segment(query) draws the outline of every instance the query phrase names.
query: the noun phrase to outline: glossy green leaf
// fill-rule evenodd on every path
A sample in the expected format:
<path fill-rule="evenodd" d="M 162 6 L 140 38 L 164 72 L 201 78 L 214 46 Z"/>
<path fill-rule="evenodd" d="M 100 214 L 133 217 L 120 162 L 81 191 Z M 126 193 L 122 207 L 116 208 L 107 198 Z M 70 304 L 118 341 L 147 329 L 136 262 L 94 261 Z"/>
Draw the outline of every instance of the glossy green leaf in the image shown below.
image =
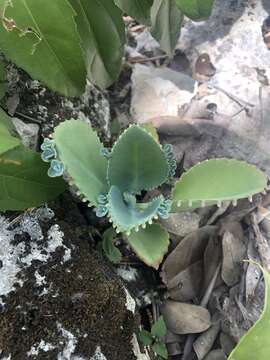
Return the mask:
<path fill-rule="evenodd" d="M 78 189 L 84 197 L 87 200 L 93 205 L 98 205 L 98 196 L 103 193 L 107 193 L 108 189 L 106 176 L 107 166 L 107 159 L 101 155 L 101 150 L 103 147 L 97 135 L 92 129 L 90 125 L 83 121 L 79 120 L 68 120 L 56 127 L 53 136 L 56 146 L 58 155 L 60 159 L 64 164 L 67 172 Z"/>
<path fill-rule="evenodd" d="M 164 256 L 168 250 L 169 242 L 169 235 L 166 230 L 164 230 L 162 226 L 158 224 L 154 224 L 150 225 L 147 225 L 145 229 L 140 228 L 138 232 L 134 231 L 128 236 L 127 240 L 130 245 L 139 258 L 143 261 L 148 265 L 158 269 L 159 266 Z"/>
<path fill-rule="evenodd" d="M 155 141 L 159 143 L 159 138 L 158 133 L 155 127 L 150 123 L 146 123 L 140 126 L 145 129 L 155 140 Z"/>
<path fill-rule="evenodd" d="M 167 180 L 168 172 L 168 165 L 163 151 L 160 146 L 148 132 L 136 125 L 132 125 L 126 130 L 122 134 L 114 145 L 109 162 L 108 171 L 108 178 L 110 185 L 115 185 L 123 192 L 127 191 L 137 193 L 143 190 L 148 190 L 159 186 Z"/>
<path fill-rule="evenodd" d="M 152 348 L 155 353 L 160 356 L 164 359 L 168 359 L 168 353 L 165 343 L 161 342 L 157 342 L 153 344 Z"/>
<path fill-rule="evenodd" d="M 11 120 L 1 108 L 0 110 L 0 155 L 5 152 L 12 149 L 17 146 L 19 146 L 21 142 L 20 141 L 19 139 L 11 135 L 11 133 L 12 125 L 8 123 L 10 119 L 11 124 Z"/>
<path fill-rule="evenodd" d="M 173 211 L 183 208 L 192 207 L 206 206 L 212 204 L 216 204 L 220 205 L 223 201 L 230 201 L 237 202 L 238 199 L 249 198 L 258 193 L 263 192 L 267 185 L 267 178 L 265 174 L 254 166 L 241 161 L 228 159 L 213 159 L 202 162 L 196 165 L 184 174 L 176 183 L 172 192 L 173 204 Z"/>
<path fill-rule="evenodd" d="M 23 210 L 30 207 L 38 206 L 54 198 L 66 189 L 66 183 L 61 179 L 52 179 L 47 176 L 48 165 L 42 161 L 39 154 L 22 146 L 20 146 L 1 155 L 0 156 L 0 211 L 13 210 Z"/>
<path fill-rule="evenodd" d="M 88 75 L 90 81 L 102 88 L 106 88 L 116 80 L 120 72 L 121 68 L 125 38 L 125 30 L 121 12 L 115 4 L 113 0 L 69 0 L 77 13 L 76 21 L 82 41 L 86 59 Z"/>
<path fill-rule="evenodd" d="M 139 22 L 146 25 L 150 25 L 151 21 L 150 20 L 150 10 L 153 3 L 153 0 L 115 0 L 116 5 L 125 13 L 137 20 Z"/>
<path fill-rule="evenodd" d="M 182 13 L 176 5 L 175 0 L 154 0 L 154 2 L 151 11 L 151 15 L 152 25 L 150 30 L 153 37 L 159 42 L 161 47 L 167 54 L 172 55 L 175 47 L 178 41 L 180 34 L 183 17 Z"/>
<path fill-rule="evenodd" d="M 236 347 L 229 356 L 228 360 L 251 360 L 255 359 L 262 360 L 269 360 L 270 354 L 270 345 L 269 341 L 270 327 L 270 293 L 269 295 L 270 287 L 270 276 L 268 272 L 261 267 L 264 276 L 265 286 L 265 303 L 263 312 L 260 318 L 250 330 L 242 337 L 240 341 Z"/>
<path fill-rule="evenodd" d="M 102 234 L 102 248 L 105 254 L 110 261 L 114 263 L 118 263 L 121 261 L 122 257 L 122 255 L 120 251 L 114 244 L 114 239 L 115 239 L 117 235 L 114 229 L 112 227 L 108 229 Z"/>
<path fill-rule="evenodd" d="M 207 19 L 211 14 L 212 9 L 214 1 L 215 0 L 175 0 L 176 3 L 180 10 L 188 17 L 193 20 L 197 21 L 201 21 Z"/>
<path fill-rule="evenodd" d="M 152 336 L 162 339 L 164 337 L 165 337 L 167 331 L 166 326 L 164 321 L 163 316 L 160 316 L 158 320 L 154 323 L 151 329 L 151 332 Z"/>
<path fill-rule="evenodd" d="M 153 340 L 152 335 L 147 331 L 143 329 L 139 332 L 138 337 L 139 341 L 145 346 L 148 346 L 152 344 Z"/>
<path fill-rule="evenodd" d="M 0 20 L 0 47 L 4 54 L 19 67 L 23 68 L 26 71 L 35 79 L 40 80 L 50 88 L 66 96 L 79 96 L 84 92 L 86 80 L 86 68 L 80 43 L 80 38 L 76 26 L 74 18 L 76 14 L 67 0 L 48 1 L 40 0 L 11 0 L 13 1 L 0 0 L 0 9 L 4 9 L 3 13 Z"/>

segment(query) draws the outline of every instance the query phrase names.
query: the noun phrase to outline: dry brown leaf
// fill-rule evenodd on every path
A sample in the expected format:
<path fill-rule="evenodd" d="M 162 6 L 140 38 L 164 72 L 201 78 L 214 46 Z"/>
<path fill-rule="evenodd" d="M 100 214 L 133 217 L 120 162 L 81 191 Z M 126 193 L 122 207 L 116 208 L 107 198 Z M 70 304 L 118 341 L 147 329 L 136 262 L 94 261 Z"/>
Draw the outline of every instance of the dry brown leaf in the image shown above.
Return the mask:
<path fill-rule="evenodd" d="M 169 296 L 172 300 L 182 301 L 183 302 L 191 300 L 199 296 L 201 289 L 202 282 L 203 278 L 203 263 L 201 260 L 193 264 L 192 264 L 184 270 L 178 274 L 168 282 L 167 286 L 169 290 L 168 292 Z"/>
<path fill-rule="evenodd" d="M 210 237 L 214 235 L 217 232 L 218 228 L 214 226 L 208 226 L 201 228 L 185 237 L 169 255 L 165 261 L 162 268 L 162 278 L 165 284 L 171 279 L 190 265 L 202 259 L 206 247 L 208 243 Z"/>
<path fill-rule="evenodd" d="M 217 316 L 213 315 L 213 320 L 214 324 L 207 330 L 198 337 L 195 341 L 193 345 L 194 350 L 198 358 L 198 360 L 202 360 L 209 352 L 212 348 L 215 341 L 220 330 L 220 321 Z M 216 322 L 215 320 L 216 317 Z"/>
<path fill-rule="evenodd" d="M 228 286 L 232 286 L 236 284 L 240 279 L 242 272 L 242 266 L 241 262 L 244 260 L 246 253 L 246 248 L 244 242 L 237 236 L 228 231 L 225 231 L 222 241 L 223 256 L 222 269 L 221 275 L 223 280 Z"/>
<path fill-rule="evenodd" d="M 157 129 L 159 133 L 171 136 L 177 136 L 190 137 L 188 136 L 196 137 L 200 136 L 200 135 L 199 131 L 195 127 L 184 120 L 179 116 L 171 116 L 167 115 L 169 116 L 162 116 L 151 118 L 141 122 L 141 124 L 144 123 L 152 123 L 153 126 Z"/>
<path fill-rule="evenodd" d="M 217 236 L 214 236 L 210 238 L 205 251 L 204 254 L 204 277 L 202 293 L 204 293 L 209 285 L 216 271 L 217 267 L 220 262 L 222 254 L 222 246 L 221 242 Z M 219 282 L 216 282 L 216 286 L 219 285 Z"/>
<path fill-rule="evenodd" d="M 200 218 L 198 214 L 189 212 L 181 212 L 177 213 L 171 213 L 168 219 L 164 219 L 160 220 L 160 223 L 165 227 L 167 231 L 176 235 L 183 237 L 194 231 L 196 231 L 199 227 Z"/>
<path fill-rule="evenodd" d="M 246 283 L 245 290 L 246 302 L 252 301 L 253 297 L 254 299 L 255 292 L 260 281 L 261 274 L 261 270 L 260 269 L 254 262 L 260 263 L 260 259 L 258 253 L 255 248 L 254 243 L 253 241 L 249 241 L 247 251 L 248 259 L 253 261 L 253 262 L 248 263 L 247 267 L 245 283 Z"/>
<path fill-rule="evenodd" d="M 223 332 L 220 335 L 220 344 L 224 353 L 227 355 L 229 355 L 235 346 L 236 344 L 232 338 L 227 334 Z"/>
<path fill-rule="evenodd" d="M 169 356 L 176 356 L 182 354 L 182 348 L 180 344 L 178 343 L 169 343 L 171 344 L 167 344 L 167 348 Z"/>
<path fill-rule="evenodd" d="M 216 349 L 218 350 L 214 350 L 209 353 L 204 359 L 205 360 L 226 360 L 227 358 L 223 351 L 220 349 Z"/>
<path fill-rule="evenodd" d="M 164 304 L 161 309 L 166 325 L 171 332 L 178 334 L 184 334 L 199 333 L 204 331 L 208 329 L 211 325 L 210 312 L 209 314 L 208 310 L 200 306 L 199 306 L 167 300 Z"/>

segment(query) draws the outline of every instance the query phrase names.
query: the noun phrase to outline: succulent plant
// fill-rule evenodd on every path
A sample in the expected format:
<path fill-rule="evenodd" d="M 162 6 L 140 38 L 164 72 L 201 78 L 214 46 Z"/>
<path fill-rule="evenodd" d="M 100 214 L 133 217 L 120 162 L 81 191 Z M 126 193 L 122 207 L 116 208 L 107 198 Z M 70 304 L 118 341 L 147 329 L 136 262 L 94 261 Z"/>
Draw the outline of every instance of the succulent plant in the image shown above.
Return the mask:
<path fill-rule="evenodd" d="M 78 195 L 91 206 L 95 207 L 96 215 L 100 217 L 107 216 L 117 232 L 122 232 L 135 252 L 146 264 L 157 268 L 168 248 L 169 242 L 169 235 L 161 225 L 154 222 L 161 218 L 167 218 L 170 212 L 176 212 L 185 209 L 215 204 L 219 205 L 224 201 L 231 201 L 235 204 L 238 199 L 247 198 L 251 199 L 254 194 L 264 191 L 267 185 L 267 178 L 262 172 L 253 166 L 237 160 L 221 159 L 216 159 L 203 162 L 195 166 L 185 173 L 175 184 L 170 198 L 165 198 L 162 194 L 151 198 L 151 191 L 166 183 L 171 182 L 175 175 L 176 161 L 172 146 L 168 144 L 162 147 L 149 130 L 136 125 L 131 125 L 122 133 L 114 144 L 111 150 L 104 148 L 97 135 L 90 125 L 83 121 L 74 119 L 63 122 L 56 127 L 51 139 L 45 139 L 42 145 L 42 159 L 51 163 L 48 175 L 53 177 L 65 174 L 71 185 L 76 186 Z M 141 201 L 142 196 L 146 191 L 150 196 L 150 200 L 146 203 Z"/>

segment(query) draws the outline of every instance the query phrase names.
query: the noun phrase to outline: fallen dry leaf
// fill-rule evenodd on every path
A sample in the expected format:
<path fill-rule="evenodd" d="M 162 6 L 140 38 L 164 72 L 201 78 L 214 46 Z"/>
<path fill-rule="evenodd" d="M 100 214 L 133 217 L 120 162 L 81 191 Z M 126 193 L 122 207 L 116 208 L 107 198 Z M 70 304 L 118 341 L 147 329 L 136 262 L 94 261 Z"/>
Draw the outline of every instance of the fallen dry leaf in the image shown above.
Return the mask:
<path fill-rule="evenodd" d="M 225 230 L 222 241 L 223 257 L 221 276 L 224 281 L 228 286 L 232 286 L 236 284 L 240 279 L 242 272 L 242 268 L 243 264 L 241 263 L 244 259 L 246 254 L 246 247 L 244 243 L 241 239 L 230 232 Z"/>
<path fill-rule="evenodd" d="M 190 304 L 177 302 L 169 300 L 167 300 L 164 304 L 161 309 L 166 325 L 171 332 L 178 334 L 184 334 L 199 333 L 204 331 L 208 329 L 211 325 L 211 321 L 210 314 L 207 309 L 203 308 L 203 307 Z"/>
<path fill-rule="evenodd" d="M 220 349 L 216 349 L 218 350 L 214 350 L 209 353 L 204 359 L 205 360 L 226 360 L 227 358 L 223 351 Z"/>

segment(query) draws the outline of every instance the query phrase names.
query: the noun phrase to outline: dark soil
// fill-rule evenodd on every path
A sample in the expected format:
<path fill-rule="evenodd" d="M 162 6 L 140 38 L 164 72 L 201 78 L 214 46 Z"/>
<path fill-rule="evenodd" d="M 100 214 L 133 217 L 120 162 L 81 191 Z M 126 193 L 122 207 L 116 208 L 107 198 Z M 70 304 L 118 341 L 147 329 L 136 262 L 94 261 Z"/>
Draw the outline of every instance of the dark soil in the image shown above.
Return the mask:
<path fill-rule="evenodd" d="M 72 202 L 64 202 L 57 212 L 57 222 L 65 234 L 65 245 L 72 250 L 72 260 L 63 264 L 62 258 L 63 250 L 56 251 L 46 264 L 37 261 L 20 274 L 24 281 L 23 287 L 19 287 L 4 300 L 6 306 L 2 311 L 0 319 L 0 348 L 6 356 L 11 355 L 12 360 L 22 360 L 28 358 L 27 354 L 33 346 L 39 344 L 42 339 L 56 348 L 47 352 L 40 350 L 38 355 L 29 356 L 29 359 L 48 360 L 55 360 L 66 345 L 67 339 L 62 336 L 59 326 L 72 333 L 77 339 L 76 349 L 73 354 L 88 359 L 95 353 L 96 347 L 100 346 L 102 353 L 110 360 L 130 360 L 134 359 L 130 343 L 137 324 L 133 314 L 126 310 L 126 296 L 122 285 L 119 280 L 99 255 L 93 252 L 88 243 L 89 233 L 82 217 L 77 216 L 76 206 L 72 208 Z M 35 271 L 46 278 L 49 289 L 48 294 L 40 295 L 44 287 L 36 284 Z M 26 241 L 25 234 L 17 237 L 16 241 Z"/>

